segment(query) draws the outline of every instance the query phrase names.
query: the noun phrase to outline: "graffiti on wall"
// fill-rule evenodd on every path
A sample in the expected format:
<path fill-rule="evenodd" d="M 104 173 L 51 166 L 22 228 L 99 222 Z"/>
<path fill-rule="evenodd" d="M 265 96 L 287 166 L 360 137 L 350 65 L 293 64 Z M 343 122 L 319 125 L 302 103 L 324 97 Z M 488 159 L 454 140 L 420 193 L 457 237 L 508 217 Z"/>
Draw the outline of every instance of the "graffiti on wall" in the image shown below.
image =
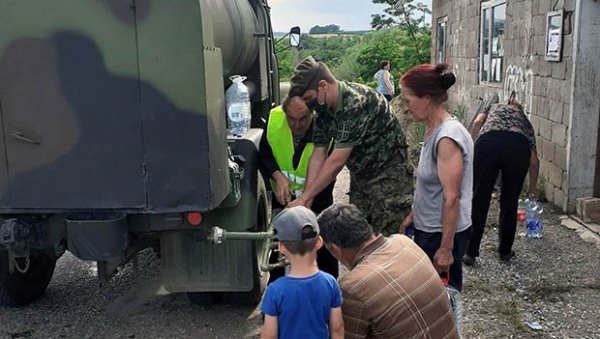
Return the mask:
<path fill-rule="evenodd" d="M 507 100 L 512 91 L 516 91 L 516 98 L 523 106 L 525 113 L 530 114 L 532 109 L 533 89 L 533 74 L 532 69 L 511 65 L 506 68 L 504 86 L 503 101 Z"/>

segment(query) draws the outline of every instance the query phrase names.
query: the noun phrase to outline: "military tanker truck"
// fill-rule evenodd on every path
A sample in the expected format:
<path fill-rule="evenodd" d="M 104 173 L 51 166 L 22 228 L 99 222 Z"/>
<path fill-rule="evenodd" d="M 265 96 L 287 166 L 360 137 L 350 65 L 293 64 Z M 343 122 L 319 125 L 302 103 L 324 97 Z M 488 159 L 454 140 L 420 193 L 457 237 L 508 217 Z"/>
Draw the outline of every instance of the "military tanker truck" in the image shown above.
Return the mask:
<path fill-rule="evenodd" d="M 257 172 L 257 148 L 262 130 L 253 127 L 241 137 L 227 137 L 225 90 L 230 84 L 229 75 L 246 75 L 246 85 L 250 88 L 253 126 L 258 126 L 260 120 L 279 100 L 277 63 L 267 0 L 69 0 L 39 1 L 0 0 L 0 276 L 0 304 L 11 306 L 24 305 L 41 297 L 49 284 L 58 258 L 68 250 L 82 260 L 96 261 L 99 281 L 105 284 L 114 272 L 143 249 L 152 248 L 160 252 L 162 283 L 168 292 L 187 292 L 194 302 L 209 302 L 221 293 L 230 292 L 255 302 L 260 296 L 262 276 L 260 260 L 268 249 L 268 223 L 270 215 L 264 181 Z"/>

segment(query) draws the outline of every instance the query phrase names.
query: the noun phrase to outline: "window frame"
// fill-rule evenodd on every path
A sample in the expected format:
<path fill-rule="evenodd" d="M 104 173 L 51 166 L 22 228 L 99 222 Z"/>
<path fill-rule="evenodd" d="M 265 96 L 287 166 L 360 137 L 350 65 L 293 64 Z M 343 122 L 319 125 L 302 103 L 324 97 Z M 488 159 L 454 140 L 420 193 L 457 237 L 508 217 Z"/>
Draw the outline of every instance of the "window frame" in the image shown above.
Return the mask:
<path fill-rule="evenodd" d="M 446 61 L 447 34 L 448 28 L 448 17 L 446 14 L 445 16 L 438 18 L 436 28 L 436 63 L 445 63 Z M 444 26 L 443 37 L 443 45 L 441 50 L 439 44 L 440 42 L 439 37 L 440 29 L 439 29 L 441 24 L 445 25 Z M 442 58 L 440 58 L 440 53 L 441 51 Z"/>
<path fill-rule="evenodd" d="M 507 0 L 488 0 L 490 1 L 481 2 L 480 17 L 480 27 L 479 25 L 480 32 L 479 36 L 480 40 L 479 47 L 479 82 L 487 84 L 502 84 L 504 81 L 503 69 L 501 68 L 500 81 L 492 81 L 491 78 L 492 57 L 493 35 L 493 9 L 496 7 L 507 4 Z M 484 10 L 489 10 L 488 20 L 487 24 L 489 33 L 487 46 L 489 53 L 488 59 L 489 65 L 488 73 L 486 79 L 483 78 L 484 44 L 483 45 L 484 37 Z M 506 8 L 505 10 L 505 23 L 506 21 Z"/>

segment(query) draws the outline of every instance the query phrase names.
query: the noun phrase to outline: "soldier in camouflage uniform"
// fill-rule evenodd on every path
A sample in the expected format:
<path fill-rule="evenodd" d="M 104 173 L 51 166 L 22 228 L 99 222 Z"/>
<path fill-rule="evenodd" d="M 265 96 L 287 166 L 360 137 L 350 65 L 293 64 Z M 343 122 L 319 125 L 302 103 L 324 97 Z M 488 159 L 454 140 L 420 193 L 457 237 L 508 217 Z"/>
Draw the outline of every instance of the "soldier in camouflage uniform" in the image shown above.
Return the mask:
<path fill-rule="evenodd" d="M 407 160 L 407 146 L 404 134 L 396 117 L 391 113 L 388 101 L 372 88 L 360 84 L 336 80 L 324 63 L 315 61 L 313 57 L 307 57 L 297 66 L 291 79 L 291 88 L 288 96 L 301 96 L 309 108 L 317 112 L 315 124 L 315 149 L 309 165 L 308 181 L 302 196 L 291 202 L 290 206 L 309 205 L 311 200 L 334 179 L 345 164 L 350 172 L 350 201 L 361 209 L 375 230 L 386 235 L 397 233 L 398 227 L 406 214 L 410 211 L 413 191 L 413 180 L 412 169 Z M 332 137 L 334 141 L 334 150 L 328 157 L 326 153 L 327 143 Z"/>

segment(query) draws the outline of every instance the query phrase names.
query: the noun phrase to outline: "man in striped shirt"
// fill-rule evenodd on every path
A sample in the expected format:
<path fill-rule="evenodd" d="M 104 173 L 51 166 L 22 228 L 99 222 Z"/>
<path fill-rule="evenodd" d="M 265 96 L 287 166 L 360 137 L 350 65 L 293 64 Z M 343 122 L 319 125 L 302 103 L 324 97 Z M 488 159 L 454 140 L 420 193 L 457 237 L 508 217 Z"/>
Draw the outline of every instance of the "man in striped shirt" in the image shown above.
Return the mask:
<path fill-rule="evenodd" d="M 371 227 L 356 206 L 348 204 L 334 204 L 319 215 L 318 222 L 325 245 L 331 252 L 349 271 L 339 280 L 344 302 L 342 309 L 344 318 L 346 338 L 444 338 L 453 339 L 459 337 L 453 318 L 448 296 L 439 276 L 426 254 L 411 240 L 403 235 L 394 235 L 388 238 L 374 233 Z"/>

